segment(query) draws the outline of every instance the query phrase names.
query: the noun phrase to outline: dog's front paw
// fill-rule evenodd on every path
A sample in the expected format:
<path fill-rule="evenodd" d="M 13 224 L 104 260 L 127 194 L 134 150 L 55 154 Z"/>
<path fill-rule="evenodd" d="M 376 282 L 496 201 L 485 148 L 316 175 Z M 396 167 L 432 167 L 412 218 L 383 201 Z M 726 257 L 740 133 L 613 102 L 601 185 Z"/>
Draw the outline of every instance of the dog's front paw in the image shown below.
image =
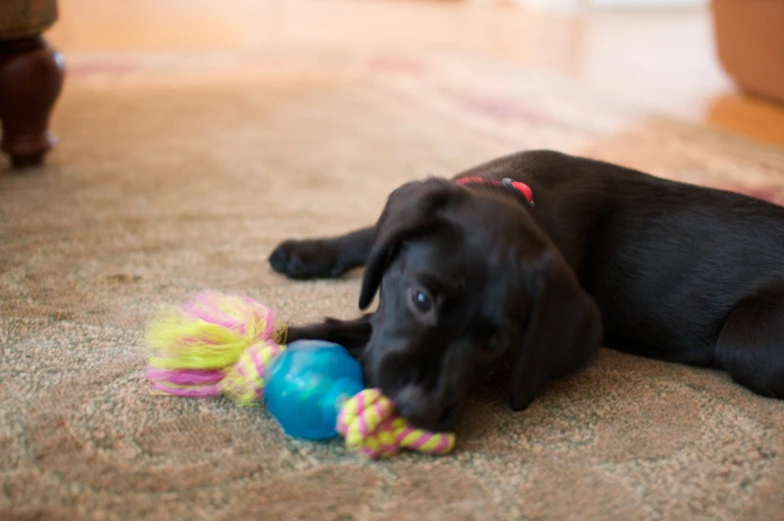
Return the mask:
<path fill-rule="evenodd" d="M 292 279 L 328 278 L 339 277 L 345 270 L 341 268 L 340 253 L 336 245 L 328 239 L 312 239 L 310 240 L 287 240 L 276 247 L 270 255 L 268 260 L 273 270 Z"/>

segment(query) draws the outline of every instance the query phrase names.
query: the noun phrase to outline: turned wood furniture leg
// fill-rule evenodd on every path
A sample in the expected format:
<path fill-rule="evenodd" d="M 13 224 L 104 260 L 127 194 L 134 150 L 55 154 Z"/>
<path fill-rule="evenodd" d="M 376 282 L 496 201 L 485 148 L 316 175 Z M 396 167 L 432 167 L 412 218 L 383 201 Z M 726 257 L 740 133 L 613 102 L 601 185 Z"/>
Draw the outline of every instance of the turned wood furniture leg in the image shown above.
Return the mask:
<path fill-rule="evenodd" d="M 40 165 L 45 155 L 56 143 L 56 139 L 48 130 L 50 116 L 54 105 L 61 91 L 63 80 L 63 62 L 61 54 L 49 48 L 43 38 L 39 36 L 9 40 L 0 40 L 0 122 L 2 126 L 2 138 L 0 142 L 0 149 L 10 156 L 12 168 L 22 168 Z"/>

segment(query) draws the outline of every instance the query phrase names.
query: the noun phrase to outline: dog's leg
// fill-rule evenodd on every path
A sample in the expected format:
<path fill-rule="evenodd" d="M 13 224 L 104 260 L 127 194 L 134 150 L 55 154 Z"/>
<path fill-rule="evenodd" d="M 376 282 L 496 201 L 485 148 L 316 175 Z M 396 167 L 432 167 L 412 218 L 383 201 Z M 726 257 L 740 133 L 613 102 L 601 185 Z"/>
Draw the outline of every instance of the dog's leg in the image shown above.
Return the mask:
<path fill-rule="evenodd" d="M 339 344 L 346 348 L 353 357 L 358 359 L 369 340 L 372 330 L 370 323 L 370 315 L 365 315 L 357 319 L 345 321 L 327 317 L 324 322 L 302 326 L 290 327 L 287 336 L 287 342 L 293 342 L 297 340 L 323 340 Z"/>
<path fill-rule="evenodd" d="M 779 281 L 775 284 L 769 284 L 742 300 L 733 311 L 724 325 L 718 340 L 716 354 L 717 364 L 728 372 L 735 381 L 761 395 L 784 399 L 784 281 Z"/>
<path fill-rule="evenodd" d="M 270 265 L 275 271 L 293 279 L 326 278 L 337 278 L 352 269 L 364 266 L 367 260 L 373 241 L 373 228 L 364 228 L 338 237 L 309 239 L 303 240 L 287 240 L 276 247 L 269 258 Z"/>

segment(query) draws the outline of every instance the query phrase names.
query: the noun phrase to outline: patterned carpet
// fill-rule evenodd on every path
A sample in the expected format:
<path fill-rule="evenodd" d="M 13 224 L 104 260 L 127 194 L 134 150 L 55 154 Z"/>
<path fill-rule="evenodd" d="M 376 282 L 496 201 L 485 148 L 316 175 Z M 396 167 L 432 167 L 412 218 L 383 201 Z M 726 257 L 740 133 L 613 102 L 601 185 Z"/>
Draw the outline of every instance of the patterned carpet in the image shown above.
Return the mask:
<path fill-rule="evenodd" d="M 754 396 L 715 372 L 652 361 L 605 350 L 589 369 L 555 385 L 525 413 L 509 412 L 502 389 L 480 389 L 459 431 L 457 452 L 442 459 L 408 454 L 383 462 L 369 462 L 347 452 L 338 442 L 302 442 L 287 437 L 263 410 L 240 410 L 223 400 L 203 401 L 151 396 L 144 381 L 143 326 L 154 311 L 203 288 L 243 293 L 277 305 L 285 319 L 297 322 L 356 313 L 358 274 L 339 281 L 290 282 L 271 273 L 265 258 L 277 241 L 290 236 L 332 234 L 373 222 L 388 192 L 402 182 L 430 174 L 446 175 L 513 150 L 546 147 L 616 161 L 668 177 L 743 191 L 784 203 L 784 153 L 654 115 L 580 88 L 469 56 L 439 55 L 254 53 L 246 55 L 79 57 L 70 60 L 68 84 L 54 123 L 61 142 L 46 169 L 22 174 L 0 173 L 0 519 L 165 519 L 354 520 L 784 520 L 784 404 Z"/>

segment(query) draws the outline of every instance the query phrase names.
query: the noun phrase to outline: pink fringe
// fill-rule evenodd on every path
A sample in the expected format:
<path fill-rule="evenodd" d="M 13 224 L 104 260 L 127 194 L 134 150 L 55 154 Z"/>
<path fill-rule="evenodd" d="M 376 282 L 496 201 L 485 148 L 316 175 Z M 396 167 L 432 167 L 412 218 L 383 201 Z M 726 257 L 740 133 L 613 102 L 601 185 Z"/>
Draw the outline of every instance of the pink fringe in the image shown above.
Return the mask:
<path fill-rule="evenodd" d="M 169 387 L 164 384 L 155 382 L 151 387 L 153 393 L 164 394 L 175 396 L 191 398 L 214 398 L 219 396 L 220 392 L 217 385 L 212 385 L 200 387 L 180 388 Z"/>
<path fill-rule="evenodd" d="M 148 368 L 147 377 L 152 383 L 152 392 L 185 397 L 202 398 L 218 397 L 220 393 L 217 384 L 224 378 L 224 373 L 219 370 L 170 370 L 155 368 Z"/>
<path fill-rule="evenodd" d="M 171 370 L 155 368 L 150 368 L 147 372 L 147 378 L 153 381 L 167 382 L 176 385 L 199 385 L 216 384 L 225 377 L 223 372 L 219 370 L 189 370 L 185 369 Z"/>

